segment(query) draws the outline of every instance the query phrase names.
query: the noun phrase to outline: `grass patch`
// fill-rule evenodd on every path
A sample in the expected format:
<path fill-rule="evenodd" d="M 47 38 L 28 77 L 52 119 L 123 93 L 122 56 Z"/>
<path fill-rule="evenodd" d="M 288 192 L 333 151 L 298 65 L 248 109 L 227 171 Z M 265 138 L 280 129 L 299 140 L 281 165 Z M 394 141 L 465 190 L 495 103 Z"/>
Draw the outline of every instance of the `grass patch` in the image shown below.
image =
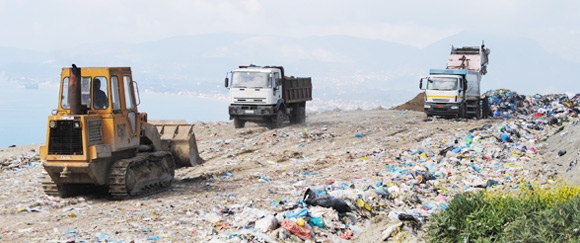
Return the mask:
<path fill-rule="evenodd" d="M 580 242 L 580 188 L 576 186 L 571 186 L 564 182 L 558 182 L 553 184 L 541 186 L 523 182 L 509 192 L 495 190 L 481 191 L 475 193 L 456 196 L 449 204 L 447 209 L 431 216 L 428 233 L 429 241 L 434 242 Z"/>

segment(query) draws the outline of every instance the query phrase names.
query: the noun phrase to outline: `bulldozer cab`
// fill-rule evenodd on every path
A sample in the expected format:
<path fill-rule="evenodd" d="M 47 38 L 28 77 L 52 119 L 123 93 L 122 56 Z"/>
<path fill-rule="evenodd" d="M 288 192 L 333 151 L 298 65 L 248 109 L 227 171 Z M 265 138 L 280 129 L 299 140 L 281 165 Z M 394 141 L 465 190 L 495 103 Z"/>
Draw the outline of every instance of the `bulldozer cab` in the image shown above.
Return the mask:
<path fill-rule="evenodd" d="M 81 68 L 79 77 L 73 74 L 73 68 L 63 68 L 61 74 L 61 87 L 57 112 L 49 117 L 49 124 L 47 142 L 48 148 L 47 155 L 67 155 L 82 156 L 72 160 L 89 161 L 103 156 L 97 155 L 99 151 L 106 151 L 100 154 L 106 155 L 113 152 L 135 148 L 139 147 L 140 125 L 140 118 L 138 112 L 133 80 L 130 67 L 95 67 Z M 68 92 L 76 86 L 80 86 L 80 99 L 75 99 L 74 92 Z M 66 136 L 71 136 L 75 133 L 78 138 L 66 140 L 61 137 Z M 80 104 L 80 109 L 75 112 L 75 102 Z M 69 129 L 68 122 L 73 122 Z M 72 152 L 68 147 L 75 147 Z"/>
<path fill-rule="evenodd" d="M 136 111 L 136 107 L 131 70 L 129 67 L 121 67 L 117 68 L 81 68 L 81 102 L 84 113 L 117 113 L 123 110 L 132 110 Z M 71 68 L 63 68 L 61 75 L 61 89 L 60 96 L 59 113 L 66 114 L 70 114 L 69 88 Z"/>

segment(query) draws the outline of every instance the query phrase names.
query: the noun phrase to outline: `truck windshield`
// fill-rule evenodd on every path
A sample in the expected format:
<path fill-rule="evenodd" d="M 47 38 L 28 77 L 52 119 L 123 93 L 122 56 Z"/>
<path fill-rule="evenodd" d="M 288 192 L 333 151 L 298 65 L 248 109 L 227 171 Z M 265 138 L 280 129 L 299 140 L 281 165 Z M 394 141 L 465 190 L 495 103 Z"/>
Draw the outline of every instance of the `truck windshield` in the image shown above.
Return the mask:
<path fill-rule="evenodd" d="M 458 80 L 457 78 L 449 77 L 429 77 L 427 85 L 427 89 L 432 90 L 457 90 L 458 88 Z"/>
<path fill-rule="evenodd" d="M 232 80 L 232 88 L 260 88 L 271 87 L 271 83 L 269 82 L 268 73 L 262 72 L 234 72 Z"/>

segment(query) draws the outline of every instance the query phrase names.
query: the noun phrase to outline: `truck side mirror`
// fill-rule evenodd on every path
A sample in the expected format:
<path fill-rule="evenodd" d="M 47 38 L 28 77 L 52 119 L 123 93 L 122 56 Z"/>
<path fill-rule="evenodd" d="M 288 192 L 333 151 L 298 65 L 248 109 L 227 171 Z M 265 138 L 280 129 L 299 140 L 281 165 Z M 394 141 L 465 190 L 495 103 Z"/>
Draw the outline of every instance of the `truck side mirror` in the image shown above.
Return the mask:
<path fill-rule="evenodd" d="M 229 78 L 226 77 L 225 80 L 225 85 L 224 85 L 227 89 L 229 85 Z"/>
<path fill-rule="evenodd" d="M 424 90 L 426 89 L 424 88 L 423 87 L 423 81 L 427 79 L 425 78 L 420 78 L 420 80 L 419 89 Z"/>

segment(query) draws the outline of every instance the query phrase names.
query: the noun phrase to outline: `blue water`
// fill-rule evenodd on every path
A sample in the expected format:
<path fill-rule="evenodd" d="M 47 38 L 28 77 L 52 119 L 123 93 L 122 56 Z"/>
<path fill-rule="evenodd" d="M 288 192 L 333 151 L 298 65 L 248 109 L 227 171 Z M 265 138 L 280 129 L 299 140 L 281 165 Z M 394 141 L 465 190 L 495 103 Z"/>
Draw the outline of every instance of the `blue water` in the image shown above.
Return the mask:
<path fill-rule="evenodd" d="M 48 117 L 53 109 L 57 109 L 58 101 L 58 86 L 39 85 L 38 89 L 28 89 L 18 86 L 15 82 L 0 81 L 0 149 L 13 145 L 19 145 L 35 143 L 45 143 L 46 139 Z M 187 96 L 156 94 L 141 94 L 141 103 L 138 107 L 140 112 L 147 112 L 149 120 L 185 120 L 191 123 L 197 121 L 207 122 L 214 121 L 227 121 L 229 117 L 227 109 L 228 105 L 227 101 Z"/>

